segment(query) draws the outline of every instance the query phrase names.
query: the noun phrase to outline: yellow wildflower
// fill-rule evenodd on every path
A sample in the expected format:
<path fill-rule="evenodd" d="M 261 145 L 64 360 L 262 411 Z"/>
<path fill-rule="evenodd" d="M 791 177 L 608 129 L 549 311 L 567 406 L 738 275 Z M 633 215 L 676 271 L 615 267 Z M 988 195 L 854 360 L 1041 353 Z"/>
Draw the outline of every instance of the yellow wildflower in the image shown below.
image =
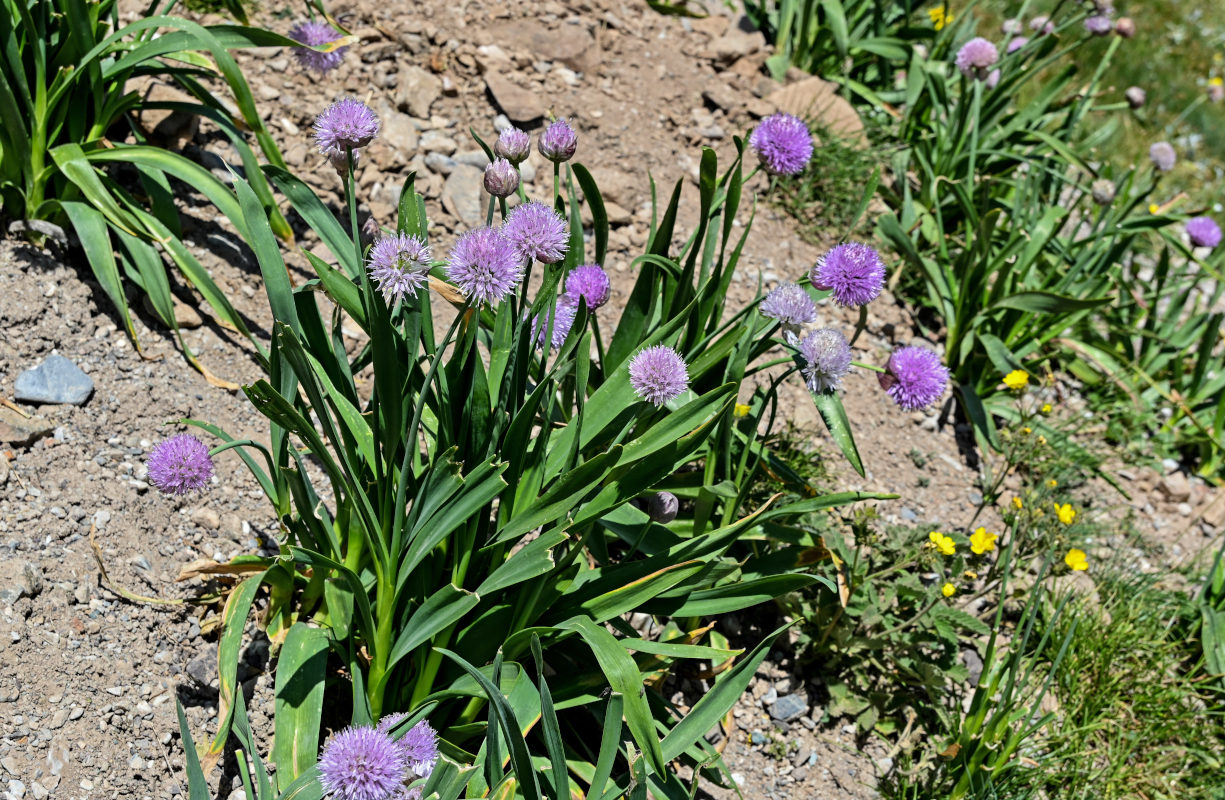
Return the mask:
<path fill-rule="evenodd" d="M 970 570 L 966 570 L 962 575 L 968 580 L 975 580 L 978 578 L 978 574 L 974 571 Z"/>
<path fill-rule="evenodd" d="M 1022 499 L 1018 496 L 1014 496 L 1012 499 L 1012 505 L 1018 510 L 1023 509 L 1023 504 Z"/>
<path fill-rule="evenodd" d="M 1154 215 L 1158 214 L 1160 210 L 1160 206 L 1155 203 L 1150 203 L 1148 209 L 1150 214 L 1154 214 Z"/>
<path fill-rule="evenodd" d="M 1021 370 L 1013 370 L 1003 377 L 1003 382 L 1007 388 L 1015 391 L 1023 389 L 1028 385 L 1029 377 L 1025 371 Z"/>
<path fill-rule="evenodd" d="M 939 550 L 943 555 L 948 556 L 954 555 L 956 546 L 954 540 L 950 537 L 938 531 L 934 531 L 929 534 L 929 538 L 932 546 Z"/>
<path fill-rule="evenodd" d="M 1055 507 L 1059 521 L 1066 525 L 1070 525 L 1074 522 L 1077 512 L 1070 504 L 1055 504 Z"/>
<path fill-rule="evenodd" d="M 978 527 L 974 533 L 970 538 L 971 551 L 978 556 L 995 549 L 995 542 L 998 538 L 998 534 L 989 532 L 983 527 Z"/>
<path fill-rule="evenodd" d="M 1045 415 L 1052 413 L 1053 409 L 1052 405 L 1049 403 L 1045 403 L 1041 408 L 1041 413 Z"/>
<path fill-rule="evenodd" d="M 1209 79 L 1208 84 L 1212 86 L 1220 87 L 1225 86 L 1225 80 L 1218 76 L 1216 76 Z"/>
<path fill-rule="evenodd" d="M 1045 445 L 1047 441 L 1044 435 L 1039 435 L 1036 440 L 1037 444 L 1041 445 Z"/>
<path fill-rule="evenodd" d="M 751 410 L 751 406 L 747 404 L 736 403 L 734 407 L 734 417 L 745 417 Z"/>
<path fill-rule="evenodd" d="M 1046 483 L 1047 487 L 1052 489 L 1057 487 L 1058 483 L 1057 480 L 1052 478 L 1047 480 Z"/>
<path fill-rule="evenodd" d="M 928 10 L 928 15 L 932 22 L 934 30 L 939 31 L 948 24 L 954 22 L 954 15 L 947 10 L 944 5 Z"/>
<path fill-rule="evenodd" d="M 941 590 L 942 595 L 947 598 L 953 596 L 956 592 L 956 587 L 951 583 L 946 582 L 942 587 Z"/>
<path fill-rule="evenodd" d="M 1064 560 L 1066 565 L 1073 571 L 1086 571 L 1088 568 L 1086 553 L 1082 550 L 1073 547 L 1067 554 Z"/>
<path fill-rule="evenodd" d="M 1031 434 L 1032 432 L 1032 428 L 1028 426 L 1024 427 L 1023 426 L 1022 432 L 1027 435 Z"/>

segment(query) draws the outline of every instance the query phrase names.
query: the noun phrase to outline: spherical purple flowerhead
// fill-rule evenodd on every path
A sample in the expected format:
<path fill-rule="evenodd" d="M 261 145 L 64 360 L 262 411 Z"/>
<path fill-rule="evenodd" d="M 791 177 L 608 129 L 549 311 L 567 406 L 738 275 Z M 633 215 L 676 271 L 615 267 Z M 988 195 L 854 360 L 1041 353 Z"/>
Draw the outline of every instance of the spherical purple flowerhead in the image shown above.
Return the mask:
<path fill-rule="evenodd" d="M 534 320 L 532 326 L 532 336 L 535 346 L 539 349 L 544 349 L 546 332 L 551 327 L 549 334 L 549 343 L 552 349 L 560 349 L 568 336 L 577 314 L 578 308 L 576 304 L 564 294 L 557 298 L 551 311 L 543 313 Z"/>
<path fill-rule="evenodd" d="M 342 36 L 326 23 L 315 21 L 307 21 L 294 26 L 289 32 L 289 37 L 309 47 L 294 48 L 294 54 L 299 63 L 305 68 L 320 73 L 325 73 L 339 66 L 348 47 L 342 46 L 330 52 L 320 52 L 310 48 L 335 41 Z"/>
<path fill-rule="evenodd" d="M 565 220 L 550 206 L 537 202 L 530 202 L 513 208 L 502 225 L 502 233 L 512 246 L 521 262 L 536 260 L 546 264 L 551 264 L 561 260 L 567 251 L 569 232 Z"/>
<path fill-rule="evenodd" d="M 164 494 L 182 495 L 192 491 L 200 491 L 206 488 L 214 473 L 213 463 L 207 445 L 193 435 L 183 433 L 164 440 L 154 447 L 147 460 L 149 481 Z"/>
<path fill-rule="evenodd" d="M 1147 97 L 1145 90 L 1137 86 L 1131 86 L 1125 90 L 1124 95 L 1131 109 L 1139 109 L 1145 105 Z"/>
<path fill-rule="evenodd" d="M 678 396 L 686 390 L 689 379 L 685 362 L 673 348 L 663 345 L 657 345 L 642 350 L 634 356 L 629 365 L 629 378 L 631 386 L 638 395 L 645 400 L 659 406 Z"/>
<path fill-rule="evenodd" d="M 398 744 L 386 732 L 368 727 L 349 727 L 334 736 L 324 749 L 318 763 L 319 781 L 325 793 L 335 800 L 385 800 L 399 793 L 409 776 L 409 765 Z"/>
<path fill-rule="evenodd" d="M 1175 150 L 1168 142 L 1162 141 L 1154 144 L 1150 147 L 1149 154 L 1150 158 L 1156 169 L 1162 172 L 1169 172 L 1175 165 L 1177 158 Z"/>
<path fill-rule="evenodd" d="M 814 394 L 837 389 L 843 376 L 848 372 L 851 365 L 852 356 L 849 344 L 841 332 L 831 329 L 819 329 L 811 333 L 800 341 L 798 349 L 805 362 L 802 372 L 808 387 Z"/>
<path fill-rule="evenodd" d="M 513 127 L 502 129 L 493 147 L 494 153 L 501 158 L 503 158 L 516 165 L 526 160 L 530 152 L 531 144 L 530 136 L 524 131 Z"/>
<path fill-rule="evenodd" d="M 817 262 L 810 272 L 810 281 L 817 289 L 832 290 L 832 296 L 838 304 L 849 307 L 862 306 L 877 298 L 883 290 L 885 275 L 885 267 L 876 250 L 868 245 L 860 243 L 844 243 L 833 248 Z"/>
<path fill-rule="evenodd" d="M 1136 28 L 1133 19 L 1129 17 L 1121 17 L 1115 24 L 1115 32 L 1119 37 L 1130 39 L 1135 35 Z"/>
<path fill-rule="evenodd" d="M 1039 34 L 1050 34 L 1054 32 L 1055 26 L 1053 22 L 1046 16 L 1037 16 L 1030 22 L 1029 26 L 1031 30 Z"/>
<path fill-rule="evenodd" d="M 794 282 L 783 282 L 770 292 L 761 303 L 760 310 L 764 316 L 778 320 L 785 325 L 795 327 L 815 322 L 817 315 L 815 303 L 804 289 Z"/>
<path fill-rule="evenodd" d="M 513 247 L 498 230 L 490 228 L 478 228 L 463 234 L 452 247 L 447 267 L 447 275 L 471 302 L 479 303 L 483 302 L 496 303 L 511 293 L 522 276 L 522 264 Z"/>
<path fill-rule="evenodd" d="M 381 124 L 374 111 L 361 102 L 351 98 L 343 98 L 325 109 L 316 119 L 314 125 L 315 136 L 318 148 L 322 153 L 330 155 L 334 151 L 344 152 L 348 148 L 357 148 L 367 146 L 377 134 Z"/>
<path fill-rule="evenodd" d="M 813 153 L 812 136 L 804 122 L 795 116 L 780 112 L 763 118 L 750 135 L 749 144 L 757 154 L 762 167 L 771 175 L 795 175 L 802 171 L 810 161 Z"/>
<path fill-rule="evenodd" d="M 427 721 L 422 720 L 413 726 L 397 743 L 410 772 L 417 777 L 426 777 L 431 773 L 438 758 L 437 734 Z"/>
<path fill-rule="evenodd" d="M 539 153 L 549 160 L 559 164 L 568 161 L 575 155 L 577 145 L 577 135 L 566 119 L 559 119 L 548 126 L 540 136 L 538 146 Z"/>
<path fill-rule="evenodd" d="M 1084 22 L 1084 27 L 1086 31 L 1095 36 L 1108 36 L 1114 29 L 1114 24 L 1108 16 L 1101 14 L 1087 17 Z"/>
<path fill-rule="evenodd" d="M 1205 216 L 1198 216 L 1187 221 L 1186 230 L 1191 243 L 1196 247 L 1215 248 L 1222 241 L 1222 232 L 1219 226 L 1212 218 Z"/>
<path fill-rule="evenodd" d="M 519 173 L 506 158 L 498 158 L 486 166 L 483 179 L 483 185 L 487 192 L 495 197 L 504 198 L 509 196 L 515 192 L 519 184 Z"/>
<path fill-rule="evenodd" d="M 662 524 L 667 524 L 676 518 L 679 507 L 678 498 L 670 492 L 663 491 L 652 495 L 647 499 L 646 511 L 651 520 Z"/>
<path fill-rule="evenodd" d="M 387 302 L 392 304 L 407 295 L 416 295 L 417 290 L 426 283 L 432 254 L 424 239 L 403 233 L 398 233 L 383 237 L 370 250 L 367 265 L 371 279 L 375 281 Z"/>
<path fill-rule="evenodd" d="M 1009 41 L 1006 47 L 1006 53 L 1011 54 L 1022 48 L 1029 43 L 1029 38 L 1021 36 L 1013 38 Z"/>
<path fill-rule="evenodd" d="M 955 64 L 961 73 L 968 77 L 983 80 L 988 76 L 991 67 L 999 61 L 999 54 L 995 45 L 984 38 L 977 37 L 964 44 L 956 55 Z"/>
<path fill-rule="evenodd" d="M 898 406 L 906 410 L 920 410 L 932 405 L 943 396 L 949 377 L 949 372 L 935 352 L 922 347 L 911 346 L 896 350 L 889 360 L 886 373 L 879 374 L 879 381 Z"/>
<path fill-rule="evenodd" d="M 574 268 L 567 277 L 565 284 L 565 293 L 576 306 L 580 298 L 585 300 L 588 310 L 592 311 L 606 304 L 610 298 L 611 288 L 610 280 L 606 271 L 599 264 L 587 264 Z"/>
<path fill-rule="evenodd" d="M 1020 33 L 1023 29 L 1023 25 L 1020 19 L 1014 18 L 1009 18 L 1004 20 L 1001 26 L 1002 33 L 1009 36 L 1014 36 Z"/>

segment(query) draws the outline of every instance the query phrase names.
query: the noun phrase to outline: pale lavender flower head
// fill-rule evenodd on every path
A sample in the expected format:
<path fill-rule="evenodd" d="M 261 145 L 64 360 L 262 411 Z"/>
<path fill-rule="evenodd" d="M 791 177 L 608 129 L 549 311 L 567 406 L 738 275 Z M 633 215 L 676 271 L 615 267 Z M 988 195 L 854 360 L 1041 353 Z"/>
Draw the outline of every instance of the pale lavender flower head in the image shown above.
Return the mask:
<path fill-rule="evenodd" d="M 532 339 L 537 349 L 545 349 L 545 336 L 548 329 L 550 349 L 560 349 L 568 336 L 575 320 L 578 309 L 577 305 L 567 296 L 563 295 L 556 299 L 552 310 L 541 314 L 532 322 Z"/>
<path fill-rule="evenodd" d="M 539 202 L 529 202 L 513 209 L 502 224 L 502 232 L 522 262 L 537 260 L 547 265 L 561 260 L 567 251 L 569 234 L 565 219 L 551 207 Z"/>
<path fill-rule="evenodd" d="M 438 757 L 437 734 L 427 721 L 422 720 L 416 724 L 400 739 L 396 743 L 412 775 L 418 777 L 426 777 L 432 772 Z"/>
<path fill-rule="evenodd" d="M 522 276 L 522 263 L 517 257 L 513 246 L 495 229 L 484 227 L 467 232 L 458 239 L 452 248 L 447 266 L 448 277 L 472 303 L 497 303 L 512 292 Z"/>
<path fill-rule="evenodd" d="M 577 135 L 566 119 L 559 119 L 548 126 L 539 138 L 538 147 L 539 153 L 547 159 L 556 163 L 562 163 L 570 160 L 575 154 L 577 147 Z"/>
<path fill-rule="evenodd" d="M 652 495 L 648 499 L 646 505 L 646 512 L 651 520 L 663 524 L 667 524 L 676 518 L 679 507 L 678 498 L 670 492 L 663 491 Z"/>
<path fill-rule="evenodd" d="M 831 290 L 833 298 L 838 304 L 848 307 L 863 306 L 877 298 L 882 292 L 885 278 L 885 267 L 876 250 L 868 245 L 860 243 L 844 243 L 833 248 L 819 260 L 810 273 L 810 282 L 819 290 Z"/>
<path fill-rule="evenodd" d="M 379 132 L 380 122 L 374 111 L 361 102 L 351 98 L 343 98 L 325 109 L 316 119 L 314 125 L 315 136 L 318 148 L 323 153 L 329 155 L 334 151 L 344 152 L 348 148 L 356 149 L 368 145 Z"/>
<path fill-rule="evenodd" d="M 1029 26 L 1032 31 L 1041 35 L 1048 35 L 1053 33 L 1055 29 L 1054 23 L 1046 16 L 1037 16 L 1030 22 Z"/>
<path fill-rule="evenodd" d="M 349 727 L 334 736 L 324 749 L 318 762 L 319 782 L 325 793 L 335 800 L 386 800 L 400 792 L 409 776 L 409 765 L 398 743 L 393 740 L 387 732 L 368 727 Z"/>
<path fill-rule="evenodd" d="M 819 329 L 811 333 L 800 341 L 798 349 L 805 362 L 802 372 L 809 390 L 815 393 L 820 393 L 837 389 L 842 378 L 850 369 L 852 356 L 849 344 L 841 332 L 831 329 Z"/>
<path fill-rule="evenodd" d="M 967 42 L 958 52 L 955 59 L 956 67 L 967 77 L 985 80 L 991 69 L 999 60 L 999 54 L 995 45 L 982 37 L 976 37 Z"/>
<path fill-rule="evenodd" d="M 186 433 L 176 435 L 164 440 L 154 447 L 147 460 L 148 479 L 160 491 L 166 494 L 183 495 L 193 491 L 201 491 L 206 488 L 214 473 L 214 466 L 207 446 L 195 436 Z"/>
<path fill-rule="evenodd" d="M 1014 36 L 1020 33 L 1023 29 L 1023 25 L 1021 20 L 1016 18 L 1009 18 L 1004 20 L 1001 26 L 1002 33 L 1009 36 Z"/>
<path fill-rule="evenodd" d="M 949 372 L 935 352 L 922 347 L 912 346 L 896 350 L 889 359 L 886 372 L 877 375 L 881 386 L 893 399 L 898 406 L 906 410 L 921 410 L 933 404 L 942 397 L 949 379 Z"/>
<path fill-rule="evenodd" d="M 1002 74 L 1000 69 L 996 68 L 990 72 L 984 82 L 984 85 L 989 89 L 994 89 L 999 84 Z"/>
<path fill-rule="evenodd" d="M 812 135 L 802 120 L 790 114 L 779 112 L 762 119 L 750 135 L 749 144 L 757 154 L 762 167 L 771 175 L 795 175 L 802 171 L 813 157 Z"/>
<path fill-rule="evenodd" d="M 309 46 L 294 48 L 294 54 L 299 63 L 306 69 L 321 73 L 325 73 L 339 66 L 348 47 L 342 46 L 330 52 L 320 52 L 310 48 L 329 43 L 341 38 L 340 34 L 329 25 L 318 21 L 306 21 L 294 26 L 289 32 L 289 38 Z"/>
<path fill-rule="evenodd" d="M 517 165 L 526 160 L 530 152 L 531 144 L 530 136 L 521 129 L 510 127 L 502 130 L 493 147 L 494 153 L 501 158 L 505 159 L 513 164 Z"/>
<path fill-rule="evenodd" d="M 1130 39 L 1135 35 L 1136 27 L 1133 19 L 1129 17 L 1121 17 L 1115 24 L 1114 30 L 1117 35 L 1123 38 Z"/>
<path fill-rule="evenodd" d="M 817 315 L 815 303 L 804 289 L 794 282 L 783 282 L 771 291 L 761 303 L 760 312 L 765 316 L 778 320 L 785 326 L 796 328 L 802 325 L 815 323 Z"/>
<path fill-rule="evenodd" d="M 1026 37 L 1020 36 L 1014 38 L 1009 41 L 1006 47 L 1006 53 L 1011 54 L 1019 50 L 1029 43 L 1029 39 Z"/>
<path fill-rule="evenodd" d="M 519 173 L 506 158 L 498 158 L 486 166 L 484 173 L 483 182 L 484 187 L 489 194 L 501 198 L 506 198 L 515 192 L 519 184 Z"/>
<path fill-rule="evenodd" d="M 337 174 L 342 180 L 346 178 L 348 174 L 348 160 L 347 153 L 342 150 L 331 150 L 326 153 L 326 158 Z M 354 150 L 352 153 L 354 170 L 356 170 L 360 160 L 360 151 Z"/>
<path fill-rule="evenodd" d="M 1222 241 L 1222 232 L 1219 226 L 1212 218 L 1205 216 L 1198 216 L 1186 221 L 1186 231 L 1193 246 L 1200 247 L 1215 248 Z"/>
<path fill-rule="evenodd" d="M 632 387 L 639 397 L 659 407 L 682 394 L 687 388 L 689 379 L 685 362 L 673 348 L 665 345 L 658 345 L 641 350 L 631 360 L 629 366 L 629 379 Z"/>
<path fill-rule="evenodd" d="M 1154 144 L 1150 147 L 1149 154 L 1150 158 L 1156 169 L 1162 172 L 1168 172 L 1174 168 L 1177 158 L 1174 148 L 1168 142 L 1162 141 Z"/>
<path fill-rule="evenodd" d="M 581 296 L 585 300 L 588 310 L 592 311 L 605 305 L 610 298 L 611 288 L 610 280 L 606 271 L 599 264 L 587 264 L 575 268 L 567 276 L 565 284 L 565 293 L 576 306 Z"/>
<path fill-rule="evenodd" d="M 1086 18 L 1083 24 L 1086 31 L 1092 35 L 1097 36 L 1108 36 L 1114 29 L 1114 24 L 1108 15 L 1098 14 Z"/>
<path fill-rule="evenodd" d="M 1147 97 L 1145 90 L 1137 86 L 1131 86 L 1124 91 L 1124 96 L 1130 108 L 1135 109 L 1139 109 L 1145 105 Z"/>
<path fill-rule="evenodd" d="M 375 281 L 385 300 L 391 305 L 406 295 L 415 296 L 418 289 L 427 282 L 432 254 L 424 239 L 403 233 L 398 233 L 383 237 L 370 250 L 367 265 L 370 277 Z"/>

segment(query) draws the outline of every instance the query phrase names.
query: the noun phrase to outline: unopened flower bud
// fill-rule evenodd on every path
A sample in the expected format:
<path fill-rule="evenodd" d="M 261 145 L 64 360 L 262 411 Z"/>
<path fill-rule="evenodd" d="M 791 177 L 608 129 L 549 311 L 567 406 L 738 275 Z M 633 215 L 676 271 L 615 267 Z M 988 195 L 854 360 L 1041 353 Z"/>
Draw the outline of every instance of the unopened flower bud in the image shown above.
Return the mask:
<path fill-rule="evenodd" d="M 647 513 L 651 520 L 665 524 L 670 522 L 676 518 L 679 505 L 677 497 L 673 494 L 665 491 L 654 494 L 647 500 Z"/>
<path fill-rule="evenodd" d="M 332 150 L 327 153 L 328 161 L 341 179 L 344 180 L 348 174 L 348 161 L 347 152 L 340 150 Z M 361 152 L 355 149 L 352 151 L 354 172 L 356 172 Z"/>
<path fill-rule="evenodd" d="M 1130 39 L 1135 35 L 1135 22 L 1129 17 L 1122 17 L 1115 23 L 1115 32 L 1119 37 Z"/>
<path fill-rule="evenodd" d="M 1116 190 L 1114 183 L 1106 179 L 1098 179 L 1092 183 L 1091 188 L 1092 197 L 1095 203 L 1102 206 L 1109 205 L 1114 199 Z"/>
<path fill-rule="evenodd" d="M 1133 109 L 1139 109 L 1145 105 L 1147 97 L 1145 90 L 1136 86 L 1132 86 L 1125 90 L 1124 95 L 1129 105 Z"/>
<path fill-rule="evenodd" d="M 531 143 L 530 136 L 520 129 L 511 127 L 502 130 L 493 148 L 495 154 L 499 157 L 507 160 L 511 163 L 517 165 L 525 161 L 530 152 Z"/>
<path fill-rule="evenodd" d="M 539 138 L 538 147 L 539 152 L 547 159 L 556 163 L 568 162 L 574 155 L 577 148 L 577 135 L 566 119 L 559 119 L 548 126 Z"/>
<path fill-rule="evenodd" d="M 504 198 L 509 196 L 515 192 L 519 184 L 519 174 L 506 158 L 498 158 L 485 168 L 483 183 L 486 190 L 495 197 Z"/>

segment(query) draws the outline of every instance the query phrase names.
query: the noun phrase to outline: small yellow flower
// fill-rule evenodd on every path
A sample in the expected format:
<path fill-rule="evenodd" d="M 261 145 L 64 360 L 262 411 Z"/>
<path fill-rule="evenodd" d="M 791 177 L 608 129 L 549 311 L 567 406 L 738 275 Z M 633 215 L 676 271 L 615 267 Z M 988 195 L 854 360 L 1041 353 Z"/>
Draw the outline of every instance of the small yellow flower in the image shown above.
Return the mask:
<path fill-rule="evenodd" d="M 1018 510 L 1023 509 L 1023 504 L 1022 499 L 1018 496 L 1014 496 L 1012 499 L 1012 505 Z"/>
<path fill-rule="evenodd" d="M 1046 483 L 1047 487 L 1052 489 L 1057 487 L 1058 481 L 1052 478 L 1047 480 Z"/>
<path fill-rule="evenodd" d="M 1013 370 L 1003 377 L 1003 382 L 1007 388 L 1016 391 L 1023 389 L 1028 385 L 1029 377 L 1025 371 L 1021 370 Z"/>
<path fill-rule="evenodd" d="M 947 598 L 953 596 L 956 592 L 956 587 L 951 583 L 946 582 L 942 587 L 941 590 L 942 595 Z"/>
<path fill-rule="evenodd" d="M 1059 521 L 1066 525 L 1070 525 L 1074 522 L 1077 512 L 1070 504 L 1055 504 L 1055 507 Z"/>
<path fill-rule="evenodd" d="M 1028 435 L 1032 433 L 1032 428 L 1028 426 L 1022 428 L 1022 433 Z"/>
<path fill-rule="evenodd" d="M 936 31 L 940 31 L 944 27 L 954 21 L 954 15 L 948 12 L 946 6 L 941 6 L 929 10 L 928 14 Z"/>
<path fill-rule="evenodd" d="M 1212 86 L 1218 87 L 1225 86 L 1225 79 L 1218 76 L 1216 76 L 1209 79 L 1208 84 Z"/>
<path fill-rule="evenodd" d="M 1049 403 L 1045 403 L 1041 408 L 1041 413 L 1045 415 L 1052 413 L 1053 409 L 1052 405 Z"/>
<path fill-rule="evenodd" d="M 1066 565 L 1073 571 L 1086 571 L 1088 568 L 1086 553 L 1080 549 L 1074 548 L 1067 553 L 1064 560 Z"/>
<path fill-rule="evenodd" d="M 970 538 L 971 549 L 974 554 L 981 555 L 995 549 L 995 542 L 998 538 L 998 534 L 989 532 L 983 527 L 978 527 L 974 533 Z"/>
<path fill-rule="evenodd" d="M 1160 206 L 1155 203 L 1151 203 L 1148 208 L 1150 214 L 1154 214 L 1154 215 L 1158 214 L 1160 210 Z"/>
<path fill-rule="evenodd" d="M 746 417 L 751 410 L 751 405 L 737 403 L 734 407 L 734 417 Z"/>
<path fill-rule="evenodd" d="M 970 570 L 966 570 L 962 575 L 968 580 L 975 580 L 978 578 L 978 574 L 974 571 Z"/>
<path fill-rule="evenodd" d="M 930 544 L 940 551 L 943 555 L 948 556 L 954 555 L 956 546 L 954 540 L 950 537 L 938 531 L 934 531 L 929 534 Z"/>
<path fill-rule="evenodd" d="M 1036 439 L 1037 445 L 1046 445 L 1047 441 L 1044 435 L 1039 435 Z"/>
<path fill-rule="evenodd" d="M 1033 512 L 1035 516 L 1039 517 L 1044 516 L 1044 510 L 1040 507 L 1036 507 Z"/>

